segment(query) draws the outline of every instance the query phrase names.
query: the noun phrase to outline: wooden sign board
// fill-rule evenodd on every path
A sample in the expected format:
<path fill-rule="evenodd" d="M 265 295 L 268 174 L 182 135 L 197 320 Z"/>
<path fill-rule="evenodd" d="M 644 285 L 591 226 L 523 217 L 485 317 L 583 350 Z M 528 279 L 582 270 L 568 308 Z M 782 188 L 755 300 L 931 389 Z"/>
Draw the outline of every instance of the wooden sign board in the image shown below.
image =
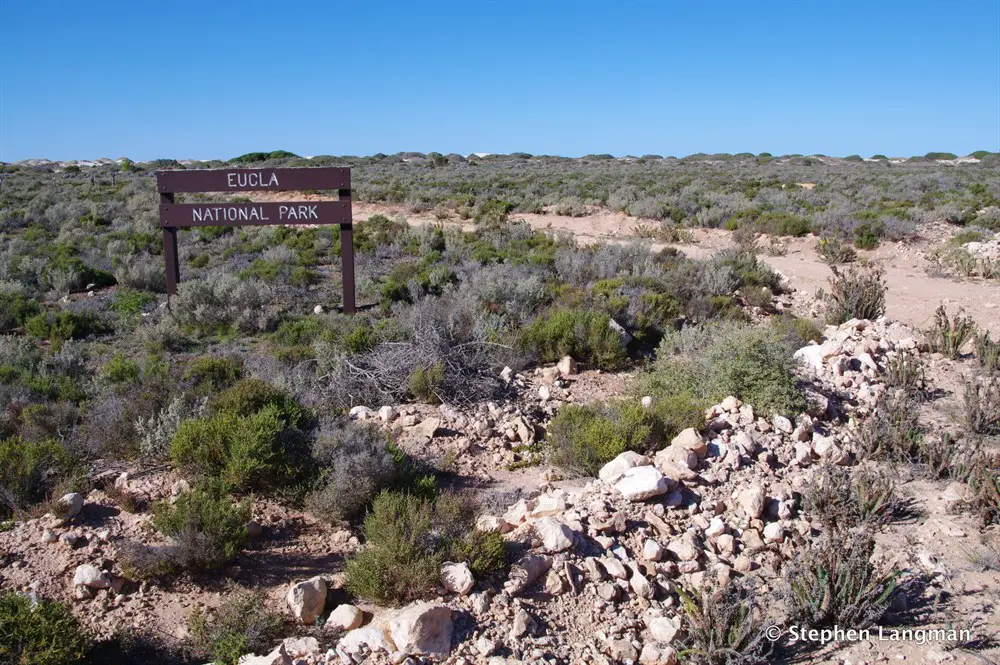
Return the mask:
<path fill-rule="evenodd" d="M 156 171 L 157 187 L 160 194 L 160 220 L 163 235 L 167 293 L 175 295 L 180 278 L 177 250 L 177 230 L 181 228 L 208 226 L 278 225 L 284 224 L 340 225 L 343 296 L 343 312 L 353 313 L 356 309 L 353 246 L 353 227 L 349 168 L 324 167 L 320 168 L 183 170 Z M 302 190 L 338 190 L 338 201 L 174 203 L 175 193 L 206 192 L 296 191 Z"/>

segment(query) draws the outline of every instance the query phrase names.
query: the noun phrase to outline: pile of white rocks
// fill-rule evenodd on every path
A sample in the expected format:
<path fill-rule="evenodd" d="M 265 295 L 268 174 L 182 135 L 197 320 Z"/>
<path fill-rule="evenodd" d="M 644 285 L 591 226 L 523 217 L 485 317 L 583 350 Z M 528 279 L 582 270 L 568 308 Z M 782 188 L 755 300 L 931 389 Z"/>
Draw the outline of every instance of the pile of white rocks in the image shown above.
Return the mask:
<path fill-rule="evenodd" d="M 874 321 L 852 319 L 839 326 L 831 326 L 826 329 L 823 343 L 813 343 L 798 350 L 794 355 L 810 378 L 846 395 L 850 398 L 847 403 L 856 402 L 858 413 L 862 415 L 869 413 L 881 394 L 887 390 L 883 378 L 888 364 L 894 362 L 900 354 L 920 355 L 921 347 L 912 330 L 903 325 L 882 317 Z"/>

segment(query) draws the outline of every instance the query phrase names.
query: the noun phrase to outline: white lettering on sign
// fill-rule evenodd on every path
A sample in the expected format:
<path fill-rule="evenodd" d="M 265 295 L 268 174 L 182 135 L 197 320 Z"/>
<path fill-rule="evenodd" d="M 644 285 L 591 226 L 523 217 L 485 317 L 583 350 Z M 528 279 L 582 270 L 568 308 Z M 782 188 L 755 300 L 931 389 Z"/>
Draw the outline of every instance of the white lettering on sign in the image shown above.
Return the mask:
<path fill-rule="evenodd" d="M 304 221 L 313 220 L 318 220 L 317 205 L 297 205 L 293 206 L 285 205 L 279 205 L 279 220 L 286 220 Z"/>
<path fill-rule="evenodd" d="M 268 179 L 261 170 L 252 172 L 236 172 L 227 174 L 227 182 L 229 188 L 267 187 L 280 185 L 275 172 L 272 171 Z"/>
<path fill-rule="evenodd" d="M 245 207 L 223 206 L 211 206 L 213 207 L 192 208 L 192 222 L 213 222 L 217 223 L 228 222 L 236 222 L 269 221 L 270 218 L 265 215 L 262 206 Z"/>

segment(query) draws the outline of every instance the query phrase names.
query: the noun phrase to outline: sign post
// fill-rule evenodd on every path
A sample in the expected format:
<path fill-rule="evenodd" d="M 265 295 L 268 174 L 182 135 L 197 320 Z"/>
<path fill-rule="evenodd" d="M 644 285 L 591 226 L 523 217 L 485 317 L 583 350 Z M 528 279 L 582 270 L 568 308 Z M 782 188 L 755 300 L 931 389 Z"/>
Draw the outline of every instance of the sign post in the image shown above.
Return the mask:
<path fill-rule="evenodd" d="M 287 225 L 340 225 L 343 299 L 343 312 L 354 313 L 356 308 L 353 244 L 353 226 L 349 168 L 322 167 L 317 168 L 188 170 L 156 171 L 157 185 L 160 196 L 160 220 L 163 236 L 167 293 L 175 296 L 180 279 L 177 246 L 177 229 L 204 226 Z M 207 192 L 338 190 L 338 201 L 219 203 L 175 203 L 174 193 Z"/>

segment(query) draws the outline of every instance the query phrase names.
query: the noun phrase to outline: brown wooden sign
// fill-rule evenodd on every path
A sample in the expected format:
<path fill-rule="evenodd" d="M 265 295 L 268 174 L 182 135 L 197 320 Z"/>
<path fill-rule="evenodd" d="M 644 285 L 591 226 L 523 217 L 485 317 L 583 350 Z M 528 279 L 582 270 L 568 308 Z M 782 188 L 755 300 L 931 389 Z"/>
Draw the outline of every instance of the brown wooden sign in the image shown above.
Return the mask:
<path fill-rule="evenodd" d="M 350 169 L 343 167 L 291 168 L 185 170 L 157 171 L 157 190 L 162 193 L 248 191 L 285 191 L 350 189 Z"/>
<path fill-rule="evenodd" d="M 340 225 L 343 296 L 343 312 L 353 313 L 356 309 L 353 246 L 353 230 L 349 168 L 317 168 L 185 170 L 156 172 L 158 190 L 160 194 L 160 219 L 163 235 L 167 291 L 171 295 L 176 294 L 180 279 L 177 246 L 177 229 L 190 227 L 298 224 L 319 225 Z M 175 203 L 174 193 L 202 192 L 291 191 L 298 190 L 338 190 L 338 201 Z"/>

